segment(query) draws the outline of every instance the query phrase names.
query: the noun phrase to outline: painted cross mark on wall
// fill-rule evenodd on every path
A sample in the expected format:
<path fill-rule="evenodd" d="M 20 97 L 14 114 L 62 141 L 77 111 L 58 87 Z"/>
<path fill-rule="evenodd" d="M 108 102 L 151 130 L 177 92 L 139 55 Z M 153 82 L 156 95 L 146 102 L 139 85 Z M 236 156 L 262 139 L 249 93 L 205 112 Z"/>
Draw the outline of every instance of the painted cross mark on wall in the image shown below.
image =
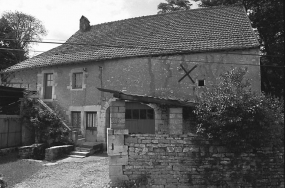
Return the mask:
<path fill-rule="evenodd" d="M 181 63 L 180 65 L 182 69 L 183 69 L 186 74 L 181 78 L 180 78 L 178 82 L 180 82 L 187 76 L 188 76 L 190 80 L 191 80 L 194 85 L 195 82 L 194 81 L 189 74 L 198 66 L 196 65 L 191 69 L 188 71 L 187 72 L 186 67 L 185 69 Z"/>

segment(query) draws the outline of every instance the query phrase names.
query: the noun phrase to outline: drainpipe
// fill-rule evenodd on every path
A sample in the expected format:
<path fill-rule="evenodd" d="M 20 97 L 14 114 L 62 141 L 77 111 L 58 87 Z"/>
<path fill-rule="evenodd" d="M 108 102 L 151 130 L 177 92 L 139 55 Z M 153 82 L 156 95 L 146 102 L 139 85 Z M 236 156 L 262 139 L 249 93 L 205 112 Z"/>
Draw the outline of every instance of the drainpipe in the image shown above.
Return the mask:
<path fill-rule="evenodd" d="M 99 77 L 100 81 L 100 88 L 103 88 L 103 67 L 101 66 L 99 66 L 100 73 Z M 101 101 L 104 101 L 105 100 L 104 96 L 104 92 L 101 92 Z"/>

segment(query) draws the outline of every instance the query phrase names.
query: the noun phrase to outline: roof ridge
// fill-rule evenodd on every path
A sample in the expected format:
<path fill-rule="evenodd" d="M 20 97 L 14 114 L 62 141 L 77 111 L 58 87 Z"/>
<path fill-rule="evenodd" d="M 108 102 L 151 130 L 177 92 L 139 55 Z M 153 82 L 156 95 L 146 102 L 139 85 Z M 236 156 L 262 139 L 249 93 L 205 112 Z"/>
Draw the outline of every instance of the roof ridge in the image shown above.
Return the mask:
<path fill-rule="evenodd" d="M 241 7 L 242 9 L 243 5 L 240 3 L 235 3 L 237 4 L 230 5 L 224 6 L 226 5 L 222 5 L 210 7 L 202 7 L 194 9 L 185 10 L 169 12 L 170 13 L 157 14 L 141 16 L 129 18 L 118 20 L 106 22 L 101 23 L 93 25 L 90 27 L 97 26 L 119 22 L 127 20 L 131 20 L 143 18 L 150 17 L 163 16 L 173 14 L 178 14 L 186 12 L 191 12 L 204 10 L 203 11 L 207 10 L 220 9 L 235 7 Z"/>

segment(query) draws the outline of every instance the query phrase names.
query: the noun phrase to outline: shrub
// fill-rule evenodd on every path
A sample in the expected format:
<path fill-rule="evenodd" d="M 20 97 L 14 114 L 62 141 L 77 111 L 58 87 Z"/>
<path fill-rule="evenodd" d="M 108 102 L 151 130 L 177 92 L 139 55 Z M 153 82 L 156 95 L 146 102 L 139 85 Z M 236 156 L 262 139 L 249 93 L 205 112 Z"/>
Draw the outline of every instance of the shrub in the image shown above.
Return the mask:
<path fill-rule="evenodd" d="M 267 96 L 261 93 L 252 92 L 250 82 L 244 78 L 247 71 L 246 69 L 238 68 L 223 74 L 220 78 L 221 82 L 214 89 L 207 88 L 207 90 L 201 97 L 199 103 L 194 111 L 197 116 L 198 124 L 196 130 L 198 134 L 216 141 L 218 141 L 229 149 L 237 151 L 243 151 L 260 148 L 268 146 L 272 146 L 276 147 L 283 146 L 284 134 L 284 119 L 283 102 L 273 97 Z"/>
<path fill-rule="evenodd" d="M 27 120 L 30 122 L 31 128 L 35 130 L 35 132 L 36 138 L 38 142 L 47 144 L 49 147 L 57 145 L 69 144 L 70 142 L 68 139 L 68 130 L 63 126 L 62 122 L 58 116 L 44 109 L 42 109 L 35 99 L 33 99 L 25 98 L 24 102 L 22 103 L 24 104 L 23 111 L 23 119 Z"/>
<path fill-rule="evenodd" d="M 0 188 L 6 188 L 7 187 L 7 183 L 4 181 L 3 176 L 4 175 L 0 174 Z"/>

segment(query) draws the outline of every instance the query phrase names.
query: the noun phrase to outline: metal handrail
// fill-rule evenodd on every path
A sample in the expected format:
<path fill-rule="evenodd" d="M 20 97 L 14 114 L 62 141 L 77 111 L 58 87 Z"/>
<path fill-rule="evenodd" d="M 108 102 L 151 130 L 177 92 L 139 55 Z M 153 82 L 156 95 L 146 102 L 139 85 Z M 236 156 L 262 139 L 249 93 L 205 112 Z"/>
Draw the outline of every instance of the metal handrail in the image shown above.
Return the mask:
<path fill-rule="evenodd" d="M 45 102 L 40 99 L 36 99 L 37 101 L 38 103 L 39 101 L 39 105 L 40 104 L 46 109 L 50 112 L 55 115 L 58 115 L 53 111 L 55 110 L 53 110 L 45 103 L 43 103 Z M 70 127 L 63 121 L 61 119 L 62 124 L 70 131 L 72 131 Z"/>

